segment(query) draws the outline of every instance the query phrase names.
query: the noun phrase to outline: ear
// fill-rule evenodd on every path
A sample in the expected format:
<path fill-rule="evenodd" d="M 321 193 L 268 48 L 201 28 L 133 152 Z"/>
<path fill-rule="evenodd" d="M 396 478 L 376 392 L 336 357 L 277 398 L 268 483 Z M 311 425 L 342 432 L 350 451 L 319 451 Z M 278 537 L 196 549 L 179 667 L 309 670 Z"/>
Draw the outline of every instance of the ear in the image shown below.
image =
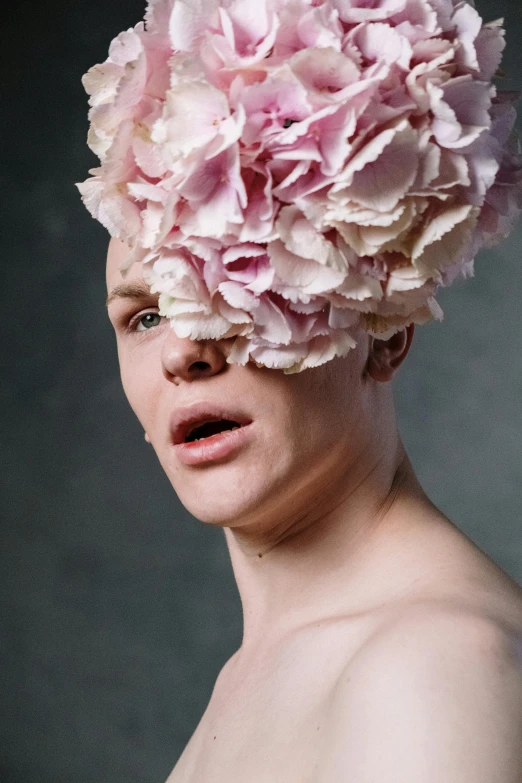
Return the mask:
<path fill-rule="evenodd" d="M 410 324 L 387 340 L 381 340 L 371 337 L 368 358 L 366 369 L 366 373 L 378 382 L 386 382 L 391 380 L 395 372 L 405 359 L 409 351 L 413 337 L 414 331 L 414 324 Z"/>

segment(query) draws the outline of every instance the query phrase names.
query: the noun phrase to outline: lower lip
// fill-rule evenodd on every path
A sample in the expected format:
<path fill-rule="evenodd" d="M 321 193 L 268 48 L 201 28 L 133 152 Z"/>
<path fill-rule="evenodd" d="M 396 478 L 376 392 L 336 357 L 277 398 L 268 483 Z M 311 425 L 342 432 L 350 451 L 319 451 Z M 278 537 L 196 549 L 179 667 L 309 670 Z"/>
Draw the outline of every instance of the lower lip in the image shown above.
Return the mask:
<path fill-rule="evenodd" d="M 178 444 L 174 446 L 175 454 L 181 463 L 187 465 L 196 465 L 220 461 L 234 454 L 249 441 L 252 435 L 252 422 L 235 430 L 225 431 L 199 441 Z"/>

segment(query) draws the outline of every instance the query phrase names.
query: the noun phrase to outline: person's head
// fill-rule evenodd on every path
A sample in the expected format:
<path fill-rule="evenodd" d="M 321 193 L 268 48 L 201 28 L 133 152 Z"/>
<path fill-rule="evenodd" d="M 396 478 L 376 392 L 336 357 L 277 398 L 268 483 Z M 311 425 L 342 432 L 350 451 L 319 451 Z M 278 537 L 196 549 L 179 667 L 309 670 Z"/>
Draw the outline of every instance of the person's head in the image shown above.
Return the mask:
<path fill-rule="evenodd" d="M 280 370 L 260 367 L 251 361 L 244 366 L 225 361 L 234 339 L 195 341 L 177 337 L 168 320 L 157 315 L 157 298 L 142 281 L 141 264 L 134 264 L 124 279 L 119 268 L 128 246 L 115 239 L 109 244 L 107 278 L 109 315 L 116 333 L 122 381 L 125 393 L 179 498 L 186 508 L 200 520 L 223 526 L 261 525 L 275 515 L 284 516 L 290 507 L 310 505 L 318 491 L 332 481 L 358 478 L 395 447 L 396 431 L 390 380 L 410 349 L 414 326 L 407 327 L 386 341 L 374 339 L 361 329 L 353 331 L 358 345 L 344 358 L 337 358 L 318 367 L 287 375 Z M 176 410 L 197 403 L 211 403 L 252 419 L 250 439 L 234 454 L 222 460 L 193 466 L 180 463 L 174 447 L 171 417 Z"/>
<path fill-rule="evenodd" d="M 478 248 L 502 240 L 513 226 L 522 205 L 522 163 L 512 131 L 516 117 L 512 94 L 500 95 L 493 83 L 504 44 L 501 25 L 485 25 L 473 7 L 455 8 L 455 0 L 438 0 L 427 15 L 424 1 L 401 4 L 323 0 L 310 6 L 260 0 L 260 17 L 253 20 L 249 0 L 217 0 L 212 3 L 149 1 L 144 21 L 113 39 L 106 62 L 89 70 L 82 80 L 90 98 L 88 142 L 101 164 L 79 188 L 88 210 L 131 249 L 136 263 L 125 283 L 143 277 L 159 297 L 162 316 L 142 321 L 138 332 L 123 327 L 126 316 L 157 305 L 153 296 L 113 299 L 109 310 L 116 329 L 125 391 L 180 499 L 201 520 L 237 527 L 272 517 L 324 495 L 324 486 L 368 471 L 398 444 L 389 381 L 409 350 L 414 326 L 443 316 L 435 298 L 438 289 L 471 272 Z M 234 458 L 198 466 L 183 464 L 173 444 L 171 414 L 196 402 L 231 406 L 254 422 L 229 438 L 245 438 Z M 123 282 L 118 267 L 126 246 L 112 242 L 109 261 L 109 289 Z"/>

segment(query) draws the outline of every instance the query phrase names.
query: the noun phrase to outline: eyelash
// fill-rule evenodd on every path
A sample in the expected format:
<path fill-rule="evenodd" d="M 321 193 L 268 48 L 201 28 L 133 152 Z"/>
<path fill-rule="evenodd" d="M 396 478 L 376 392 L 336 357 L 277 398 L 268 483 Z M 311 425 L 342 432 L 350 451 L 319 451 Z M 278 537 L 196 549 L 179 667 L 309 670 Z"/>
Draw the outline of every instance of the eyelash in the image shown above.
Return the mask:
<path fill-rule="evenodd" d="M 143 329 L 138 331 L 137 326 L 139 323 L 145 316 L 150 314 L 155 315 L 159 315 L 158 309 L 154 310 L 146 310 L 140 311 L 131 318 L 128 322 L 126 329 L 127 332 L 133 334 L 137 334 L 140 332 L 144 332 L 149 331 L 149 329 Z M 153 330 L 156 327 L 151 327 L 150 330 Z M 163 319 L 163 315 L 159 317 Z"/>

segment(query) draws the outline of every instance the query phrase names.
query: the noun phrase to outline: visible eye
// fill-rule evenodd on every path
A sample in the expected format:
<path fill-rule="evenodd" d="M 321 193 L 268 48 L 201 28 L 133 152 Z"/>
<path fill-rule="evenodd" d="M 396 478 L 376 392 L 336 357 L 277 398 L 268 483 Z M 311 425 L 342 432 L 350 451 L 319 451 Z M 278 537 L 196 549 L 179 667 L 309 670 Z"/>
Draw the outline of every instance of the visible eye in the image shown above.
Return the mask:
<path fill-rule="evenodd" d="M 145 331 L 160 325 L 163 316 L 156 312 L 149 312 L 142 315 L 137 319 L 134 320 L 130 325 L 130 330 L 133 331 L 140 332 Z"/>

